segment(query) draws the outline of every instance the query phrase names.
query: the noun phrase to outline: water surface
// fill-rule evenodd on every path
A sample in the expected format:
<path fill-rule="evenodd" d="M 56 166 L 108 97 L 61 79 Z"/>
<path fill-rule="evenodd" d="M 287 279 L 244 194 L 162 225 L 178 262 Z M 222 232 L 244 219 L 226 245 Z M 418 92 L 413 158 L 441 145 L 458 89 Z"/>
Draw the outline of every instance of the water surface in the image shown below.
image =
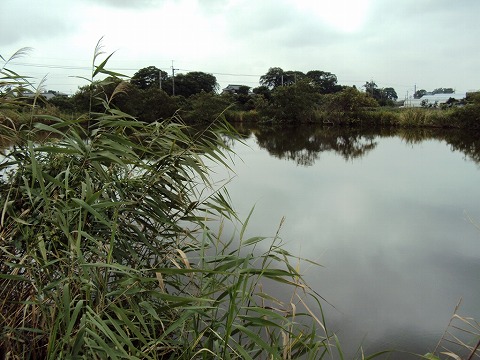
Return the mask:
<path fill-rule="evenodd" d="M 408 131 L 359 132 L 346 129 L 326 129 L 305 127 L 294 129 L 242 129 L 246 135 L 245 144 L 235 143 L 235 176 L 227 186 L 234 205 L 243 219 L 255 205 L 254 214 L 248 226 L 249 235 L 273 236 L 283 216 L 287 219 L 280 233 L 288 251 L 318 262 L 324 267 L 303 267 L 305 278 L 333 307 L 325 305 L 328 327 L 337 332 L 347 351 L 351 353 L 361 344 L 368 351 L 395 347 L 422 353 L 432 350 L 446 328 L 456 304 L 463 298 L 460 313 L 480 319 L 480 233 L 471 220 L 480 224 L 480 174 L 477 137 L 470 134 L 465 137 L 453 132 L 448 134 Z M 215 168 L 218 178 L 229 177 L 223 169 Z"/>

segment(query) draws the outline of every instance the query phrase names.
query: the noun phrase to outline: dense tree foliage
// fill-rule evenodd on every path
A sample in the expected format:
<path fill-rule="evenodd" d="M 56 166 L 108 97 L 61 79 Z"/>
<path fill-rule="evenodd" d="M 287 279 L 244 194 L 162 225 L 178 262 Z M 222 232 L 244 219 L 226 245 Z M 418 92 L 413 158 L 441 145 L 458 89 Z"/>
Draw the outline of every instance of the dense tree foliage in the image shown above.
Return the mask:
<path fill-rule="evenodd" d="M 271 95 L 272 95 L 271 91 L 267 86 L 263 85 L 257 87 L 252 90 L 253 93 L 259 96 L 262 96 L 264 99 L 269 100 L 271 99 Z"/>
<path fill-rule="evenodd" d="M 164 71 L 161 70 L 154 66 L 148 66 L 150 67 L 143 68 L 136 72 L 131 79 L 130 82 L 137 87 L 143 90 L 153 87 L 160 88 L 160 77 L 163 83 L 168 78 L 168 74 Z M 164 88 L 163 85 L 162 83 L 162 88 Z"/>
<path fill-rule="evenodd" d="M 275 89 L 280 86 L 289 86 L 295 84 L 299 81 L 307 79 L 313 87 L 316 92 L 323 94 L 333 93 L 341 90 L 341 86 L 337 85 L 337 79 L 336 75 L 329 72 L 318 70 L 312 70 L 307 72 L 306 74 L 300 71 L 285 71 L 279 67 L 273 67 L 268 70 L 268 72 L 260 77 L 260 84 L 265 87 L 271 90 Z"/>
<path fill-rule="evenodd" d="M 425 95 L 429 95 L 429 94 L 433 95 L 438 94 L 452 94 L 456 91 L 452 88 L 437 88 L 430 92 L 428 92 L 424 89 L 418 90 L 416 91 L 413 96 L 415 99 L 419 99 Z"/>
<path fill-rule="evenodd" d="M 274 89 L 280 86 L 287 85 L 289 84 L 289 80 L 284 70 L 279 67 L 272 67 L 274 68 L 269 68 L 268 72 L 260 77 L 260 84 L 270 89 Z"/>
<path fill-rule="evenodd" d="M 322 94 L 327 94 L 336 92 L 342 90 L 337 84 L 337 79 L 336 75 L 329 72 L 322 71 L 318 70 L 313 70 L 306 73 L 306 77 L 311 81 L 311 83 L 318 92 Z"/>
<path fill-rule="evenodd" d="M 176 95 L 188 97 L 201 92 L 201 91 L 210 92 L 214 92 L 218 90 L 218 84 L 215 76 L 202 72 L 189 72 L 185 74 L 178 74 L 174 77 L 161 70 L 154 66 L 151 66 L 141 69 L 135 73 L 130 82 L 138 88 L 144 90 L 151 88 L 160 88 L 170 95 Z"/>
<path fill-rule="evenodd" d="M 319 99 L 319 95 L 309 81 L 304 79 L 290 86 L 277 87 L 272 93 L 270 101 L 263 106 L 262 112 L 271 119 L 282 122 L 307 122 L 313 120 L 315 110 L 318 108 Z"/>
<path fill-rule="evenodd" d="M 416 99 L 418 99 L 427 94 L 427 91 L 423 89 L 419 90 L 418 90 L 414 93 L 413 97 Z"/>
<path fill-rule="evenodd" d="M 384 106 L 395 106 L 395 101 L 399 98 L 394 88 L 390 87 L 384 88 L 378 88 L 377 84 L 372 80 L 367 82 L 362 86 L 365 88 L 365 92 L 370 96 L 377 101 L 379 105 Z"/>
<path fill-rule="evenodd" d="M 267 121 L 293 123 L 319 121 L 329 123 L 333 117 L 343 117 L 342 123 L 351 123 L 366 116 L 379 118 L 384 123 L 394 123 L 400 120 L 386 117 L 386 113 L 371 111 L 378 106 L 394 106 L 399 96 L 393 87 L 379 88 L 374 80 L 365 82 L 363 92 L 351 87 L 338 85 L 336 74 L 319 70 L 311 70 L 306 73 L 299 71 L 285 71 L 279 67 L 271 67 L 266 74 L 260 77 L 261 85 L 252 89 L 248 86 L 239 86 L 235 93 L 215 94 L 219 87 L 214 75 L 201 72 L 190 72 L 172 77 L 154 66 L 149 66 L 136 72 L 128 83 L 111 77 L 82 86 L 71 98 L 55 98 L 49 102 L 67 113 L 79 113 L 87 111 L 100 111 L 107 104 L 146 122 L 150 122 L 171 117 L 177 112 L 181 113 L 186 120 L 196 122 L 209 122 L 221 114 L 234 121 Z M 471 114 L 478 111 L 477 103 L 463 101 L 459 102 L 452 98 L 439 108 L 445 109 L 456 108 L 459 103 L 467 108 L 455 112 L 455 123 L 468 123 L 471 127 Z M 432 93 L 453 93 L 453 88 L 437 88 Z M 415 92 L 414 97 L 419 97 L 429 93 L 422 89 Z M 175 96 L 173 96 L 173 83 L 175 79 Z"/>
<path fill-rule="evenodd" d="M 432 93 L 433 95 L 438 94 L 453 94 L 455 92 L 453 88 L 437 88 L 432 91 Z"/>
<path fill-rule="evenodd" d="M 357 89 L 353 87 L 348 87 L 339 92 L 334 94 L 328 95 L 327 100 L 325 103 L 325 106 L 332 114 L 339 113 L 343 115 L 353 116 L 354 117 L 358 115 L 363 108 L 374 107 L 378 106 L 378 103 L 367 93 L 361 92 Z"/>
<path fill-rule="evenodd" d="M 187 97 L 203 92 L 211 93 L 215 93 L 218 89 L 218 84 L 215 76 L 213 75 L 202 72 L 189 72 L 185 74 L 180 74 L 176 75 L 174 79 L 175 87 L 175 95 Z M 171 84 L 174 78 L 170 78 L 167 82 Z M 169 88 L 166 93 L 172 94 Z"/>

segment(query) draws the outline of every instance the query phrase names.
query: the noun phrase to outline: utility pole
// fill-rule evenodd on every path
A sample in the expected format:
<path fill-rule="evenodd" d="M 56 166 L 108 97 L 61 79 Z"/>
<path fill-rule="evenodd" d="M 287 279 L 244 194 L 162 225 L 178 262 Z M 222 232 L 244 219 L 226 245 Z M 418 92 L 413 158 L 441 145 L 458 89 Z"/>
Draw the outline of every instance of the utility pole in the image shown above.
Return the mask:
<path fill-rule="evenodd" d="M 172 67 L 171 65 L 172 71 L 172 96 L 175 96 L 175 70 L 179 70 L 174 68 L 174 60 L 172 60 Z"/>
<path fill-rule="evenodd" d="M 162 74 L 160 69 L 159 71 L 159 88 L 161 91 L 162 87 Z"/>

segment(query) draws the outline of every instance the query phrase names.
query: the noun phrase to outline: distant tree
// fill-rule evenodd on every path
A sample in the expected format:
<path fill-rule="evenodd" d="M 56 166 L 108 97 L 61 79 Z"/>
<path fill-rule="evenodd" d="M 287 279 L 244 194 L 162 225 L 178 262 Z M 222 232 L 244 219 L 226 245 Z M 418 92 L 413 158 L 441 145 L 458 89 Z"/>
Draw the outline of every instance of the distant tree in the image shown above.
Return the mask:
<path fill-rule="evenodd" d="M 268 72 L 260 77 L 260 84 L 270 89 L 274 89 L 285 84 L 286 79 L 287 81 L 287 76 L 285 72 L 282 68 L 278 67 L 272 67 L 274 68 L 269 68 Z"/>
<path fill-rule="evenodd" d="M 432 94 L 450 94 L 454 93 L 454 89 L 452 88 L 437 88 L 432 91 Z"/>
<path fill-rule="evenodd" d="M 250 87 L 246 86 L 240 86 L 239 90 L 238 90 L 236 95 L 235 93 L 235 99 L 237 103 L 241 106 L 242 110 L 247 110 L 245 111 L 252 110 L 254 107 L 254 102 L 251 95 L 250 91 Z"/>
<path fill-rule="evenodd" d="M 318 70 L 313 70 L 306 73 L 306 76 L 311 82 L 314 87 L 319 93 L 324 94 L 333 93 L 340 90 L 337 85 L 337 79 L 336 75 L 329 72 L 322 71 Z"/>
<path fill-rule="evenodd" d="M 449 108 L 454 107 L 462 102 L 459 101 L 461 100 L 458 100 L 452 97 L 451 97 L 443 104 L 441 104 L 441 108 L 446 109 L 444 108 Z"/>
<path fill-rule="evenodd" d="M 358 91 L 355 87 L 347 87 L 341 91 L 334 94 L 324 96 L 327 98 L 324 106 L 331 114 L 340 113 L 344 116 L 355 117 L 365 108 L 374 107 L 379 106 L 376 100 L 366 93 Z"/>
<path fill-rule="evenodd" d="M 162 80 L 162 89 L 165 89 L 164 84 L 168 78 L 168 74 L 164 71 L 161 70 L 154 66 L 148 66 L 150 67 L 143 68 L 136 72 L 131 79 L 130 82 L 134 85 L 140 89 L 144 90 L 152 87 L 159 88 L 160 86 L 160 73 Z"/>
<path fill-rule="evenodd" d="M 396 101 L 398 98 L 398 96 L 395 90 L 391 87 L 387 87 L 387 88 L 382 89 L 383 97 L 389 100 Z"/>
<path fill-rule="evenodd" d="M 189 122 L 202 123 L 211 122 L 221 115 L 230 104 L 227 98 L 213 94 L 212 92 L 200 92 L 193 95 L 187 99 L 187 102 L 183 108 L 184 112 L 182 114 L 184 120 Z"/>
<path fill-rule="evenodd" d="M 427 91 L 423 89 L 419 90 L 418 90 L 414 93 L 414 97 L 415 99 L 419 99 L 428 93 L 427 92 Z"/>
<path fill-rule="evenodd" d="M 294 84 L 295 84 L 299 81 L 303 80 L 305 78 L 305 74 L 303 72 L 294 70 L 296 71 L 286 71 L 285 74 L 283 84 L 284 82 L 284 86 L 288 86 Z"/>
<path fill-rule="evenodd" d="M 237 94 L 246 95 L 248 95 L 251 88 L 248 86 L 247 86 L 244 85 L 240 86 L 237 92 Z"/>
<path fill-rule="evenodd" d="M 174 80 L 175 84 L 175 95 L 187 97 L 203 92 L 210 93 L 215 93 L 218 89 L 218 84 L 215 76 L 214 75 L 202 72 L 189 72 L 185 74 L 180 74 L 176 75 Z M 166 91 L 171 95 L 173 94 L 173 80 L 174 79 L 170 78 L 166 81 L 167 87 Z"/>
<path fill-rule="evenodd" d="M 478 92 L 470 92 L 466 94 L 466 96 L 465 100 L 468 105 L 475 105 L 480 107 L 480 92 L 476 91 Z"/>
<path fill-rule="evenodd" d="M 251 91 L 256 95 L 261 96 L 266 100 L 269 101 L 271 98 L 271 91 L 267 86 L 263 85 L 260 86 L 255 88 Z"/>
<path fill-rule="evenodd" d="M 48 102 L 53 105 L 58 109 L 64 112 L 68 113 L 76 111 L 75 110 L 75 108 L 72 97 L 56 96 L 52 98 L 48 101 Z"/>
<path fill-rule="evenodd" d="M 289 86 L 282 86 L 275 88 L 272 92 L 272 98 L 270 101 L 262 110 L 263 115 L 275 121 L 282 122 L 308 122 L 313 120 L 315 111 L 318 107 L 318 99 L 320 95 L 316 92 L 314 88 L 307 79 L 303 79 Z"/>
<path fill-rule="evenodd" d="M 377 101 L 379 105 L 384 106 L 393 106 L 395 101 L 399 98 L 395 90 L 391 87 L 383 88 L 379 89 L 376 83 L 373 80 L 369 82 L 367 81 L 363 86 L 365 89 L 366 94 L 367 94 Z"/>
<path fill-rule="evenodd" d="M 141 98 L 135 101 L 138 105 L 138 109 L 136 115 L 141 120 L 147 122 L 152 122 L 154 121 L 168 118 L 174 115 L 175 111 L 179 109 L 180 106 L 178 102 L 178 98 L 169 96 L 166 92 L 158 88 L 152 87 L 151 88 L 141 91 Z"/>
<path fill-rule="evenodd" d="M 75 111 L 81 113 L 90 111 L 101 112 L 104 110 L 103 105 L 99 104 L 98 97 L 101 96 L 102 90 L 100 85 L 100 81 L 95 81 L 95 82 L 79 87 L 77 91 L 73 94 L 72 99 L 73 106 Z"/>
<path fill-rule="evenodd" d="M 372 80 L 369 83 L 368 81 L 362 86 L 365 88 L 365 92 L 375 99 L 380 98 L 377 84 Z"/>

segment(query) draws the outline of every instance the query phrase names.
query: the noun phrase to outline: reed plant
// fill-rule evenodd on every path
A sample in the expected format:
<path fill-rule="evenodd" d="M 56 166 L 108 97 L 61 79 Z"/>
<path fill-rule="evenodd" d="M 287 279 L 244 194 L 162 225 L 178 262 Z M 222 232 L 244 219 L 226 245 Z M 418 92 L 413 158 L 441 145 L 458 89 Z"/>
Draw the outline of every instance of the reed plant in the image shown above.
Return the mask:
<path fill-rule="evenodd" d="M 31 112 L 30 125 L 14 128 L 16 141 L 4 151 L 0 164 L 0 358 L 14 359 L 270 359 L 321 358 L 331 353 L 329 342 L 330 335 L 324 326 L 320 298 L 302 280 L 297 259 L 281 248 L 279 236 L 244 238 L 246 221 L 233 236 L 228 237 L 211 225 L 215 220 L 236 221 L 236 214 L 228 200 L 228 192 L 211 181 L 206 159 L 229 167 L 229 151 L 223 140 L 225 134 L 233 135 L 231 128 L 219 119 L 197 133 L 188 127 L 178 117 L 146 124 L 113 107 L 112 99 L 127 88 L 120 82 L 111 96 L 99 93 L 91 97 L 91 105 L 102 104 L 104 111 L 87 113 L 73 120 Z M 121 77 L 105 68 L 110 56 L 100 61 L 104 55 L 99 41 L 93 56 L 91 84 L 100 76 Z M 17 111 L 24 106 L 17 92 L 5 93 L 6 85 L 1 89 L 0 105 Z M 264 284 L 273 282 L 289 289 L 290 297 L 280 300 L 264 290 Z M 24 79 L 5 67 L 1 72 L 3 84 L 24 87 Z"/>

